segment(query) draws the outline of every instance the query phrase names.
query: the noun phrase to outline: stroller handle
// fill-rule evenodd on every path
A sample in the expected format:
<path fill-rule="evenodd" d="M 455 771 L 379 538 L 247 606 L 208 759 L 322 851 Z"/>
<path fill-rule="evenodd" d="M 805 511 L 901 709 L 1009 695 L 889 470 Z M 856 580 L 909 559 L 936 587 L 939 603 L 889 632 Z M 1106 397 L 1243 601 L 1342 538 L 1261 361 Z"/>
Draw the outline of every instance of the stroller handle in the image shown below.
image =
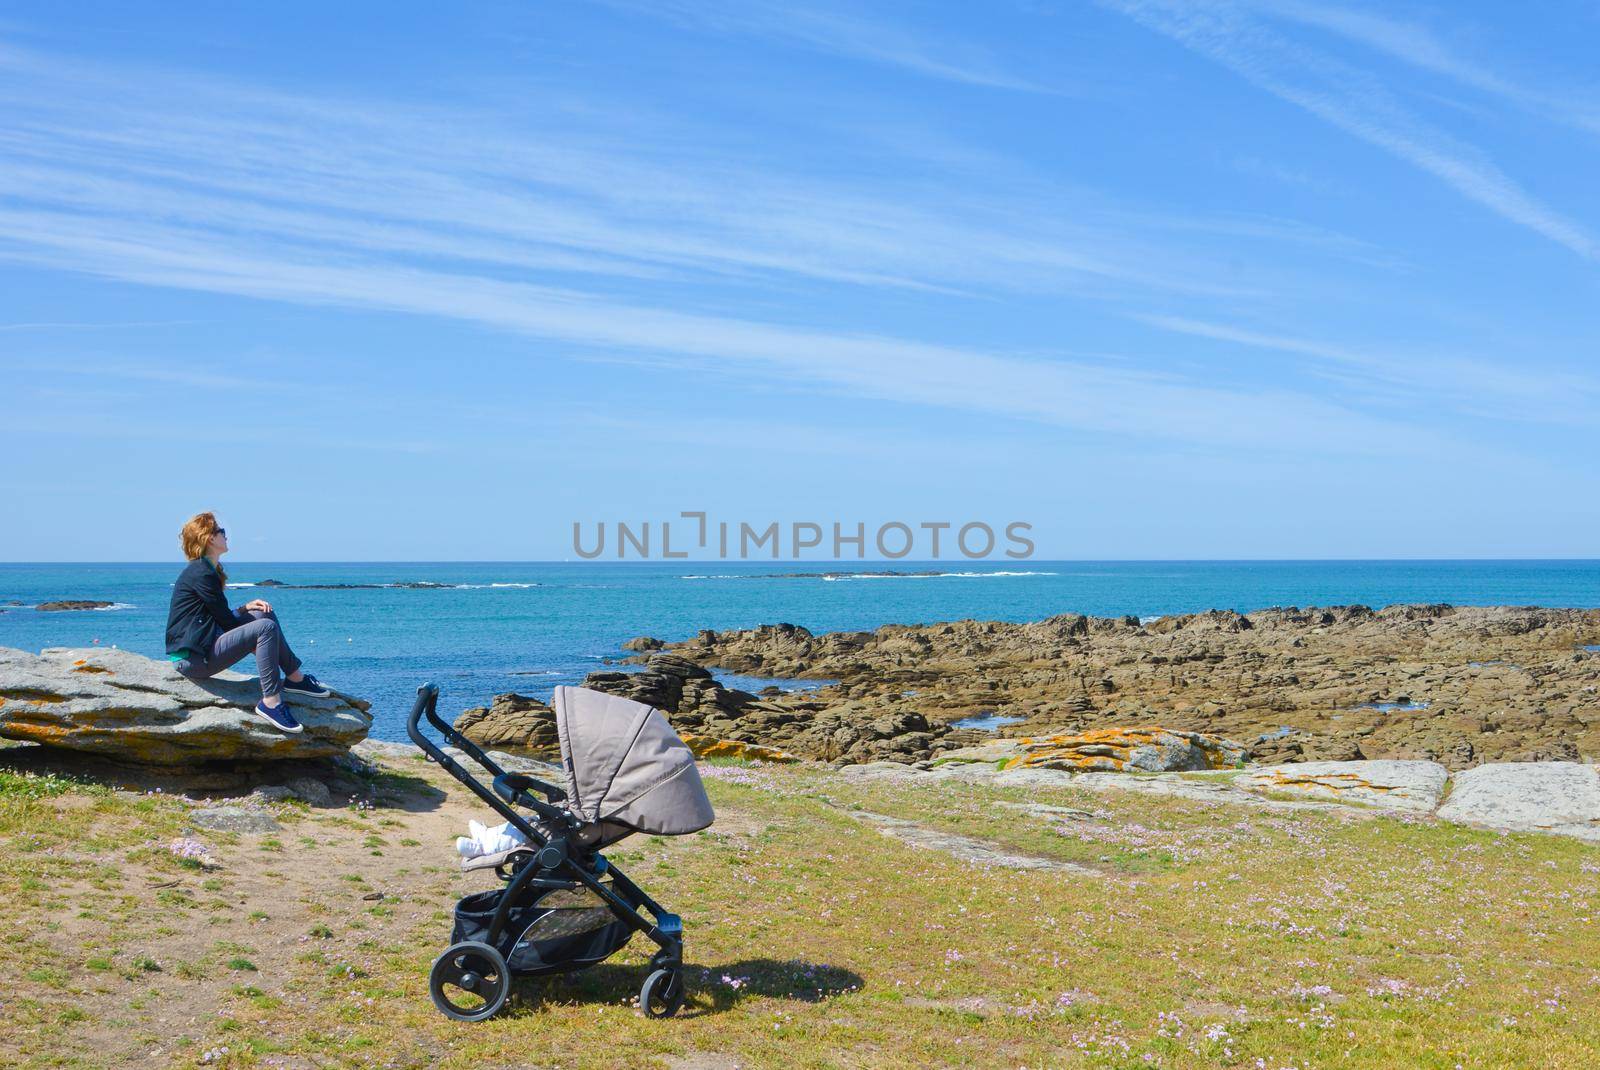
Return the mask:
<path fill-rule="evenodd" d="M 539 831 L 506 803 L 522 804 L 560 827 L 570 822 L 570 816 L 566 811 L 536 799 L 519 789 L 533 788 L 544 792 L 555 800 L 565 799 L 565 793 L 553 786 L 526 775 L 510 774 L 496 763 L 479 747 L 437 714 L 438 686 L 430 682 L 418 687 L 418 697 L 407 720 L 407 734 L 424 752 L 508 820 L 534 844 L 548 843 L 548 835 Z M 496 790 L 491 791 L 425 734 L 421 723 L 424 718 L 450 744 L 458 748 L 490 774 Z M 514 785 L 509 794 L 503 789 Z"/>

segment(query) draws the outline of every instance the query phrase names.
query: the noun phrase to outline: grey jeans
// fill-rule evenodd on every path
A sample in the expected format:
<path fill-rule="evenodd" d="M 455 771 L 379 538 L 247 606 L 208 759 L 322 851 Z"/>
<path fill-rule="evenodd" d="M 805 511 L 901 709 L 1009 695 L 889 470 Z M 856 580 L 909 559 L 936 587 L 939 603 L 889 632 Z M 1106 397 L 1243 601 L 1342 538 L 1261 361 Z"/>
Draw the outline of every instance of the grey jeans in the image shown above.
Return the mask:
<path fill-rule="evenodd" d="M 197 665 L 187 660 L 176 663 L 175 668 L 183 675 L 191 679 L 206 679 L 232 666 L 249 654 L 254 653 L 263 697 L 272 697 L 280 693 L 280 668 L 285 675 L 297 671 L 303 663 L 287 645 L 275 614 L 251 610 L 248 615 L 253 618 L 251 622 L 225 632 L 215 640 L 209 658 Z"/>

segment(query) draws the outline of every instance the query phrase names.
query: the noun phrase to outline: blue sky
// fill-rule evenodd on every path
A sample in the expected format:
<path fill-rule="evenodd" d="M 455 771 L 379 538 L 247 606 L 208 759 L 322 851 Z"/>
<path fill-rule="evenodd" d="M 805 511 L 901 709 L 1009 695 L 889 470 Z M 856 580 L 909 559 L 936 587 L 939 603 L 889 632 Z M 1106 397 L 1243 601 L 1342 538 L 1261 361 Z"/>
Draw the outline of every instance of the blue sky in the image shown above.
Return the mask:
<path fill-rule="evenodd" d="M 538 5 L 8 5 L 0 23 L 0 494 L 0 560 L 159 560 L 175 556 L 175 526 L 205 506 L 224 515 L 240 559 L 529 559 L 569 557 L 572 521 L 654 519 L 697 508 L 731 520 L 1031 522 L 1041 558 L 1600 556 L 1600 196 L 1600 5 L 1153 2 L 836 5 L 608 0 Z"/>

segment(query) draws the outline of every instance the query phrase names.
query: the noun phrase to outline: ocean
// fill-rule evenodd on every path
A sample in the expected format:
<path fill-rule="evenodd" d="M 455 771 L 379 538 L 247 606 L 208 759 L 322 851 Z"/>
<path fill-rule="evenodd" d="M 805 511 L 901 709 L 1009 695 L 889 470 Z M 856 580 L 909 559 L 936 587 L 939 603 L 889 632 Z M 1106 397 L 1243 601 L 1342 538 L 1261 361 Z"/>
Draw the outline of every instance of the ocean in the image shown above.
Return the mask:
<path fill-rule="evenodd" d="M 1068 612 L 1145 618 L 1217 608 L 1246 611 L 1277 605 L 1389 604 L 1404 602 L 1600 607 L 1600 561 L 1037 562 L 745 563 L 714 562 L 536 563 L 260 563 L 225 558 L 235 605 L 260 596 L 272 603 L 297 654 L 327 684 L 373 701 L 375 738 L 399 740 L 417 685 L 432 680 L 442 688 L 441 709 L 453 714 L 509 690 L 546 698 L 557 684 L 573 684 L 622 652 L 619 644 L 640 634 L 674 641 L 703 628 L 725 629 L 788 621 L 818 632 L 967 618 L 1024 621 Z M 183 562 L 164 564 L 0 564 L 0 645 L 34 651 L 45 647 L 107 645 L 161 657 L 170 587 Z M 276 589 L 247 586 L 269 578 L 289 584 L 451 584 L 443 588 Z M 113 602 L 107 610 L 42 612 L 32 606 L 64 598 Z M 940 574 L 823 578 L 822 572 L 889 570 Z M 772 682 L 728 675 L 727 683 L 748 688 Z"/>

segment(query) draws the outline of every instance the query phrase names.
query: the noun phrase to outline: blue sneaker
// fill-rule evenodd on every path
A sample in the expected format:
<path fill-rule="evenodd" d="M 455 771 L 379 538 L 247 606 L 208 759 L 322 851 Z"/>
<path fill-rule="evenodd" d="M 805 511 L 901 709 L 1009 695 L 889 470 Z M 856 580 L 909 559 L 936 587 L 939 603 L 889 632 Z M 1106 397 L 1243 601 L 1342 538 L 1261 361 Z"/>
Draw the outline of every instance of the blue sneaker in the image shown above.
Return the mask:
<path fill-rule="evenodd" d="M 303 727 L 294 716 L 290 710 L 287 702 L 280 701 L 278 707 L 267 707 L 263 701 L 258 703 L 255 709 L 256 713 L 267 720 L 275 727 L 288 734 L 299 734 L 303 731 Z"/>
<path fill-rule="evenodd" d="M 302 681 L 296 682 L 285 679 L 281 685 L 280 689 L 311 697 L 324 698 L 331 697 L 332 692 L 322 684 L 310 673 L 302 673 Z"/>

